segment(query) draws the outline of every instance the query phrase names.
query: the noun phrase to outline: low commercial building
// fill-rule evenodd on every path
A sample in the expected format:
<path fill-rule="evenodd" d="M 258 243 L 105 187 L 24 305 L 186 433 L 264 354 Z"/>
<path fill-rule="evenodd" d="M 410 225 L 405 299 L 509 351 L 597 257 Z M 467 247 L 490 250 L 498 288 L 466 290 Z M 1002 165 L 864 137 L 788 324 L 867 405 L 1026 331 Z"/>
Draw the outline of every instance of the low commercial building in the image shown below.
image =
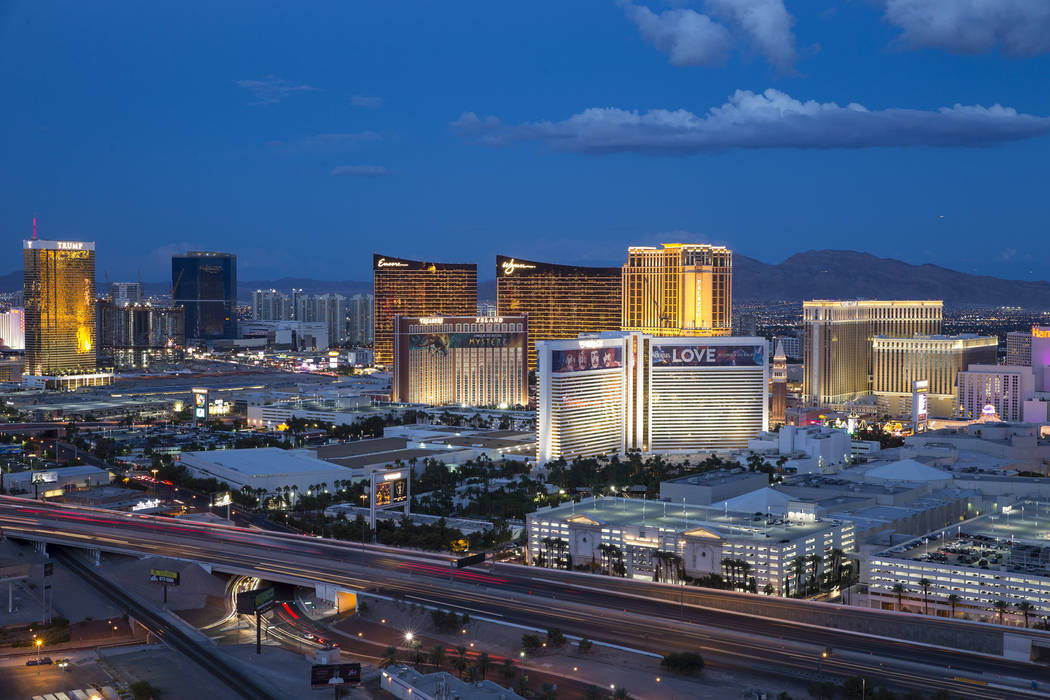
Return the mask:
<path fill-rule="evenodd" d="M 322 351 L 329 347 L 328 324 L 322 321 L 239 321 L 238 328 L 242 339 L 263 339 L 267 348 Z"/>
<path fill-rule="evenodd" d="M 632 578 L 679 582 L 679 572 L 696 579 L 716 575 L 735 582 L 737 589 L 785 594 L 801 588 L 801 581 L 834 568 L 836 559 L 855 550 L 854 527 L 849 521 L 821 519 L 805 507 L 781 517 L 727 511 L 703 506 L 633 499 L 597 498 L 540 510 L 527 516 L 527 559 L 530 564 L 558 568 L 589 567 L 596 571 L 608 571 Z M 677 558 L 675 566 L 667 566 L 672 556 Z"/>
<path fill-rule="evenodd" d="M 679 504 L 683 502 L 701 505 L 708 505 L 766 487 L 768 483 L 767 474 L 760 472 L 751 472 L 741 468 L 729 470 L 719 470 L 681 477 L 660 483 L 660 500 Z"/>
<path fill-rule="evenodd" d="M 47 497 L 61 496 L 68 490 L 83 489 L 111 484 L 112 476 L 110 471 L 87 465 L 60 467 L 52 469 L 7 473 L 2 475 L 2 485 L 11 495 L 32 494 Z"/>
<path fill-rule="evenodd" d="M 448 700 L 453 697 L 462 700 L 525 700 L 522 696 L 489 680 L 466 682 L 447 672 L 424 674 L 408 666 L 388 666 L 381 671 L 381 688 L 401 700 Z"/>
<path fill-rule="evenodd" d="M 252 489 L 261 489 L 268 493 L 274 493 L 278 487 L 295 487 L 299 492 L 306 493 L 313 485 L 324 484 L 333 487 L 336 481 L 362 480 L 368 477 L 368 473 L 354 470 L 317 458 L 312 452 L 305 450 L 286 450 L 279 448 L 255 448 L 181 453 L 178 463 L 187 468 L 194 477 L 213 478 L 226 483 L 235 491 L 247 486 Z"/>
<path fill-rule="evenodd" d="M 898 595 L 893 586 L 899 583 L 905 588 L 900 600 L 906 610 L 918 612 L 928 607 L 932 615 L 962 617 L 998 621 L 1001 614 L 996 606 L 1004 601 L 1002 621 L 1017 624 L 1027 620 L 1018 605 L 1027 602 L 1031 607 L 1027 616 L 1034 618 L 1050 615 L 1050 548 L 1047 544 L 1047 533 L 1050 529 L 1050 501 L 1029 500 L 1013 505 L 1005 505 L 994 512 L 937 530 L 880 552 L 870 558 L 862 579 L 867 581 L 872 606 L 890 610 L 898 607 Z"/>

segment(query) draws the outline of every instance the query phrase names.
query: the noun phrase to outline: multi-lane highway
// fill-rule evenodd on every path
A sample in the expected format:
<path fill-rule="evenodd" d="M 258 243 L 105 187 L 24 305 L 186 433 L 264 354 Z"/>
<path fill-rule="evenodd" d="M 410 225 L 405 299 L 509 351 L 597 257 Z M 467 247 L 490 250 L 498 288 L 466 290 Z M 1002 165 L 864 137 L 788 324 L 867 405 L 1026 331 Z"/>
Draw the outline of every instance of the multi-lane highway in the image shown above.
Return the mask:
<path fill-rule="evenodd" d="M 500 565 L 494 570 L 465 569 L 452 573 L 446 557 L 299 536 L 54 505 L 4 497 L 0 499 L 0 526 L 8 535 L 106 550 L 179 557 L 211 564 L 216 570 L 292 582 L 322 582 L 437 606 L 453 607 L 496 620 L 543 629 L 557 625 L 567 633 L 657 653 L 697 649 L 727 666 L 791 675 L 824 673 L 835 676 L 864 675 L 899 688 L 948 689 L 955 697 L 1002 698 L 1005 691 L 973 682 L 1009 684 L 1045 682 L 1046 669 L 1019 662 L 774 619 L 759 614 L 743 615 L 706 606 L 708 592 L 604 577 L 599 578 L 532 568 Z M 975 631 L 983 627 L 932 619 L 931 624 L 956 624 Z M 821 660 L 820 650 L 832 647 L 832 657 Z"/>

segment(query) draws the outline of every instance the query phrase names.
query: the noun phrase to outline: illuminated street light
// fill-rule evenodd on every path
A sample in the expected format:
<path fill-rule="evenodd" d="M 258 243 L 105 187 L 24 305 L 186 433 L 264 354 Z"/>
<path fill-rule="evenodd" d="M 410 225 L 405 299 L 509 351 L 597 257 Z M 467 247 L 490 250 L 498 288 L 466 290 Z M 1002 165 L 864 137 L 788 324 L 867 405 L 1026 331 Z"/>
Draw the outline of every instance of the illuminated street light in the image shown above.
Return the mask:
<path fill-rule="evenodd" d="M 410 642 L 413 640 L 413 636 L 414 636 L 412 632 L 406 632 L 404 636 L 406 641 Z"/>

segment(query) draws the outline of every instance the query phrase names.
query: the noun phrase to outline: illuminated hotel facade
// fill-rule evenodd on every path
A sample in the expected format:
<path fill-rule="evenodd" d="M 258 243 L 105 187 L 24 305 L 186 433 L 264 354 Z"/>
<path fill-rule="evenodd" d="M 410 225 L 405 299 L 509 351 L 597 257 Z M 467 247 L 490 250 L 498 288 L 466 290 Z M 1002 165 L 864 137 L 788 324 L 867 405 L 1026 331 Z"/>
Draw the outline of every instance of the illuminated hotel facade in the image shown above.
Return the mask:
<path fill-rule="evenodd" d="M 418 404 L 493 407 L 527 406 L 528 401 L 528 377 L 526 343 L 528 316 L 484 317 L 469 316 L 423 317 L 395 317 L 393 401 Z"/>
<path fill-rule="evenodd" d="M 575 339 L 582 333 L 595 333 L 619 329 L 621 322 L 621 268 L 568 266 L 520 259 L 498 255 L 496 259 L 497 303 L 498 315 L 528 314 L 528 327 L 529 369 L 533 371 L 536 367 L 535 342 L 541 340 Z"/>
<path fill-rule="evenodd" d="M 436 263 L 404 259 L 373 254 L 374 306 L 374 351 L 376 364 L 389 365 L 394 361 L 394 320 L 397 315 L 422 317 L 437 316 L 475 316 L 477 312 L 477 264 Z"/>
<path fill-rule="evenodd" d="M 875 336 L 909 338 L 918 335 L 938 335 L 941 331 L 943 302 L 935 300 L 909 301 L 857 301 L 813 300 L 803 302 L 804 345 L 803 401 L 810 404 L 825 405 L 847 402 L 872 393 L 872 343 Z"/>
<path fill-rule="evenodd" d="M 979 336 L 971 334 L 953 336 L 916 336 L 909 338 L 895 338 L 876 336 L 872 342 L 873 370 L 873 392 L 878 400 L 880 410 L 896 417 L 911 413 L 913 382 L 924 380 L 928 381 L 929 414 L 934 416 L 953 417 L 957 412 L 957 375 L 973 364 L 994 364 L 997 358 L 998 338 L 994 336 Z"/>
<path fill-rule="evenodd" d="M 627 263 L 622 268 L 622 304 L 621 329 L 629 331 L 638 331 L 656 336 L 727 336 L 731 334 L 732 314 L 732 253 L 725 247 L 702 244 L 663 244 L 662 248 L 650 247 L 629 247 Z"/>
<path fill-rule="evenodd" d="M 73 390 L 82 386 L 96 386 L 111 383 L 113 374 L 97 371 L 95 305 L 95 269 L 94 242 L 66 241 L 49 241 L 35 239 L 23 241 L 25 324 L 25 366 L 23 382 L 28 387 Z"/>
<path fill-rule="evenodd" d="M 747 447 L 747 441 L 766 429 L 769 415 L 768 390 L 769 371 L 766 341 L 756 337 L 703 338 L 654 336 L 640 333 L 618 332 L 558 341 L 538 342 L 538 463 L 638 450 L 643 453 L 686 453 Z"/>

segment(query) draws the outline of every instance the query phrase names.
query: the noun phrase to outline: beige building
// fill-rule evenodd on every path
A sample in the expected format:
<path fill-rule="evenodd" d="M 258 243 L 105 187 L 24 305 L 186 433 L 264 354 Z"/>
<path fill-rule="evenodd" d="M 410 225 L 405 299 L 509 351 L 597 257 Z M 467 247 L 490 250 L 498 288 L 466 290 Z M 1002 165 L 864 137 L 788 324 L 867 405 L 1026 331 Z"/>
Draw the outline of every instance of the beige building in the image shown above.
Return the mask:
<path fill-rule="evenodd" d="M 965 370 L 972 364 L 992 364 L 996 361 L 998 340 L 995 336 L 980 336 L 973 334 L 952 336 L 917 336 L 910 338 L 875 337 L 872 342 L 873 368 L 873 392 L 878 398 L 880 410 L 893 416 L 902 416 L 911 414 L 912 382 L 920 380 L 928 380 L 929 412 L 932 416 L 951 417 L 956 415 L 957 397 L 956 382 L 958 373 Z"/>
<path fill-rule="evenodd" d="M 656 336 L 728 336 L 731 332 L 732 294 L 732 252 L 725 247 L 702 244 L 663 244 L 662 248 L 650 247 L 629 247 L 627 261 L 622 270 L 622 329 L 641 332 Z"/>
<path fill-rule="evenodd" d="M 864 300 L 860 301 L 813 300 L 803 302 L 804 348 L 803 398 L 806 403 L 824 405 L 847 402 L 872 393 L 872 342 L 875 337 L 910 338 L 916 335 L 938 335 L 941 330 L 943 301 L 937 300 L 903 301 Z"/>

